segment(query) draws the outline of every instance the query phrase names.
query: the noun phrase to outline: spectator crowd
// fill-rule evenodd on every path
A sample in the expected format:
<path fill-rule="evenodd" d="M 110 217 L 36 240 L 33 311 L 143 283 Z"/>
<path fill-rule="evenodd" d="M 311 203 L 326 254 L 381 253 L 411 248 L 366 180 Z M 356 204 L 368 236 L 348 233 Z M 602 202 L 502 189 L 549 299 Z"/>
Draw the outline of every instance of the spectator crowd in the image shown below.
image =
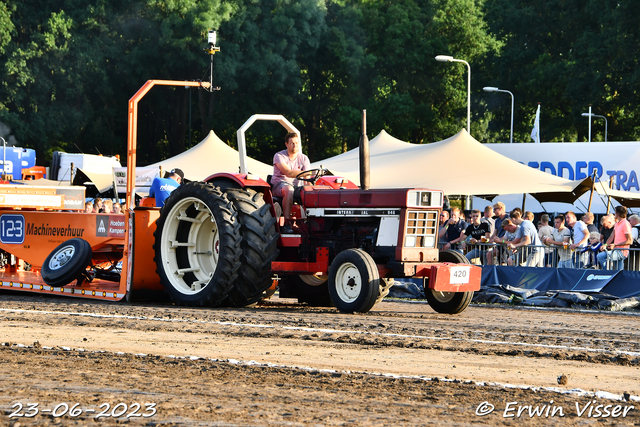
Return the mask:
<path fill-rule="evenodd" d="M 629 215 L 625 206 L 616 206 L 615 213 L 601 216 L 599 229 L 594 223 L 594 213 L 587 212 L 579 219 L 575 212 L 569 211 L 563 214 L 557 214 L 552 218 L 545 212 L 534 225 L 534 213 L 516 208 L 508 213 L 503 202 L 498 202 L 482 211 L 475 209 L 470 212 L 470 222 L 465 221 L 464 212 L 456 207 L 441 212 L 439 226 L 439 247 L 443 250 L 454 250 L 466 255 L 468 260 L 477 264 L 543 267 L 599 269 L 640 269 L 640 215 Z"/>

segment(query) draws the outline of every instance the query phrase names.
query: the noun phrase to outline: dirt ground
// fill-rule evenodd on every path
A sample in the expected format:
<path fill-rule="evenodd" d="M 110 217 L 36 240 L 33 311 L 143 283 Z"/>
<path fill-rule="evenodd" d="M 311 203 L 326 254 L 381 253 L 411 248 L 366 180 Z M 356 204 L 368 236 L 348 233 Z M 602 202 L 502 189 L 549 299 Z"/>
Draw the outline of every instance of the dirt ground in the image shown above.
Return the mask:
<path fill-rule="evenodd" d="M 570 310 L 526 309 L 497 306 L 472 306 L 459 316 L 439 315 L 422 303 L 384 302 L 367 314 L 345 315 L 331 309 L 314 309 L 277 299 L 265 305 L 244 309 L 193 309 L 158 303 L 109 303 L 5 292 L 0 294 L 0 425 L 109 425 L 113 424 L 213 426 L 314 425 L 320 426 L 455 425 L 640 425 L 640 316 L 636 314 Z"/>

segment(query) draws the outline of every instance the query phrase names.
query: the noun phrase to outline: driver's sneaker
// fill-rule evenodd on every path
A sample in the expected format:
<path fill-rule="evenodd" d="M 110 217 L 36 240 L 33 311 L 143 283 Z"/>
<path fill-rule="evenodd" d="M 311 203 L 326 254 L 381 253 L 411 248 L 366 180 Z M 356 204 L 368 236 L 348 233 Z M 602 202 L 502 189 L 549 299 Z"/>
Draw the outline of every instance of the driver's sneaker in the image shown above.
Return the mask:
<path fill-rule="evenodd" d="M 286 222 L 282 228 L 281 230 L 282 234 L 293 234 L 294 232 L 290 223 L 288 222 Z"/>

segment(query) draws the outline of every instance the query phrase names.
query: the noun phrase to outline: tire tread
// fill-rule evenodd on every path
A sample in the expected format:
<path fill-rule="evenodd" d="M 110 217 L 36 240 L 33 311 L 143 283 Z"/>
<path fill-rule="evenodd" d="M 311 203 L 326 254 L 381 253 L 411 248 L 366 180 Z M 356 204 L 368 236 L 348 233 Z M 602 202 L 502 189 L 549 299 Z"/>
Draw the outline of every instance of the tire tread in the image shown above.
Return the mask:
<path fill-rule="evenodd" d="M 271 262 L 276 259 L 279 254 L 277 244 L 279 236 L 275 228 L 276 219 L 272 216 L 269 205 L 265 203 L 263 193 L 247 188 L 241 189 L 228 189 L 226 193 L 228 198 L 233 204 L 238 214 L 238 220 L 240 224 L 241 244 L 242 251 L 241 260 L 242 267 L 239 273 L 239 277 L 230 291 L 228 297 L 230 304 L 236 306 L 246 306 L 254 303 L 262 299 L 264 293 L 271 285 Z"/>

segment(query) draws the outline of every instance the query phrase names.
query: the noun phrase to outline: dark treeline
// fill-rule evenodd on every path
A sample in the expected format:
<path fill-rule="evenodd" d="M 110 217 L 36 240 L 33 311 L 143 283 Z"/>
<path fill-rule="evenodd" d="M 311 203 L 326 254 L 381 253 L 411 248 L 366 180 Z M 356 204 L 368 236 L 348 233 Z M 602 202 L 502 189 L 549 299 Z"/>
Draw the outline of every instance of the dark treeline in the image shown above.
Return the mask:
<path fill-rule="evenodd" d="M 587 138 L 587 119 L 580 116 L 592 104 L 594 113 L 608 117 L 608 140 L 637 140 L 640 133 L 638 122 L 638 25 L 633 21 L 640 11 L 640 2 L 597 0 L 269 0 L 0 0 L 0 135 L 14 144 L 37 149 L 40 165 L 56 150 L 125 155 L 128 99 L 149 79 L 208 80 L 209 57 L 205 52 L 207 30 L 216 29 L 221 52 L 214 57 L 214 84 L 222 89 L 212 93 L 196 89 L 155 87 L 140 104 L 138 157 L 141 165 L 180 153 L 201 140 L 211 130 L 233 146 L 237 129 L 252 113 L 282 113 L 302 131 L 305 150 L 314 161 L 357 146 L 361 109 L 367 109 L 369 137 L 384 129 L 397 138 L 416 143 L 427 143 L 447 138 L 466 126 L 466 68 L 463 64 L 435 62 L 435 55 L 450 55 L 470 62 L 472 69 L 472 135 L 482 142 L 509 142 L 510 96 L 483 92 L 484 85 L 513 91 L 516 99 L 514 140 L 528 142 L 537 103 L 542 102 L 542 141 L 581 141 Z M 276 124 L 253 125 L 249 139 L 249 155 L 269 163 L 274 151 L 281 148 L 284 131 Z M 597 120 L 593 128 L 593 140 L 604 140 L 604 125 Z"/>

